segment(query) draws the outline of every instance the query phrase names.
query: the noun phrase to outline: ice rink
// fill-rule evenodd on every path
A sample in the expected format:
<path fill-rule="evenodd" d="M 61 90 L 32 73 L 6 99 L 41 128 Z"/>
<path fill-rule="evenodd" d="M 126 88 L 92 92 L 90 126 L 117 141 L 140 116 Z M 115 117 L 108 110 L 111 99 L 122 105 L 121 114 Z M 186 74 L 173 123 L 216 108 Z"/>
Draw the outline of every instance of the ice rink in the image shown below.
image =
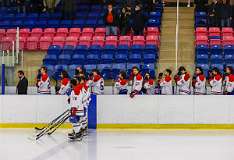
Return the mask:
<path fill-rule="evenodd" d="M 195 130 L 149 130 L 145 131 L 139 130 L 123 130 L 125 131 L 103 130 L 99 131 L 91 130 L 89 136 L 84 138 L 82 142 L 69 142 L 66 136 L 69 130 L 60 130 L 51 136 L 46 136 L 38 141 L 29 140 L 35 132 L 31 129 L 0 129 L 0 159 L 3 160 L 80 160 L 234 160 L 234 131 L 232 130 L 207 131 Z"/>

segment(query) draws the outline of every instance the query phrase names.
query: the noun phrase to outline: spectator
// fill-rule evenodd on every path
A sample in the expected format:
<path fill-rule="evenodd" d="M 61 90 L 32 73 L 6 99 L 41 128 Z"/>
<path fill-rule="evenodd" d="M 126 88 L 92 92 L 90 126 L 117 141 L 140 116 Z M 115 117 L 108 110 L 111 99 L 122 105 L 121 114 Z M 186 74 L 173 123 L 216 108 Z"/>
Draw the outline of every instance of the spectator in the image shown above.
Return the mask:
<path fill-rule="evenodd" d="M 155 94 L 162 94 L 162 91 L 161 93 L 162 90 L 162 86 L 161 88 L 160 82 L 162 81 L 163 77 L 163 73 L 159 73 L 157 78 L 157 82 L 155 88 Z"/>
<path fill-rule="evenodd" d="M 62 8 L 63 6 L 62 11 L 63 15 L 63 19 L 68 19 L 70 20 L 74 18 L 75 12 L 75 5 L 76 7 L 75 2 L 74 0 L 62 0 Z"/>
<path fill-rule="evenodd" d="M 93 70 L 92 71 L 92 78 L 90 83 L 89 81 L 89 85 L 91 85 L 92 89 L 91 88 L 93 94 L 99 95 L 104 94 L 104 80 L 101 75 L 99 71 L 100 70 L 95 69 Z"/>
<path fill-rule="evenodd" d="M 191 94 L 190 85 L 190 76 L 188 72 L 186 71 L 185 67 L 181 66 L 182 67 L 179 67 L 177 75 L 175 77 L 176 84 L 178 88 L 177 89 L 180 95 L 187 95 Z"/>
<path fill-rule="evenodd" d="M 25 13 L 26 11 L 25 4 L 25 0 L 18 0 L 16 1 L 17 9 L 18 13 Z"/>
<path fill-rule="evenodd" d="M 28 83 L 28 81 L 24 74 L 25 73 L 21 70 L 18 71 L 19 82 L 18 82 L 16 90 L 17 94 L 22 95 L 27 95 Z"/>
<path fill-rule="evenodd" d="M 199 11 L 198 12 L 202 11 L 206 11 L 206 5 L 208 4 L 208 0 L 195 0 L 194 2 L 196 6 L 195 9 L 195 11 Z"/>
<path fill-rule="evenodd" d="M 129 79 L 131 80 L 132 86 L 132 90 L 130 94 L 130 97 L 133 98 L 134 98 L 135 95 L 141 94 L 141 90 L 143 85 L 143 78 L 138 67 L 134 66 L 132 69 L 132 71 Z"/>
<path fill-rule="evenodd" d="M 221 26 L 224 27 L 229 27 L 231 26 L 232 14 L 232 6 L 230 4 L 230 0 L 226 0 L 226 3 L 222 5 L 221 12 Z"/>
<path fill-rule="evenodd" d="M 223 0 L 219 0 L 217 1 L 216 10 L 216 25 L 217 27 L 221 27 L 221 23 L 223 8 L 222 10 L 223 6 Z"/>
<path fill-rule="evenodd" d="M 32 0 L 31 4 L 32 2 L 32 10 L 33 8 L 32 12 L 35 12 L 39 14 L 42 13 L 43 9 L 44 11 L 44 5 L 43 0 Z"/>
<path fill-rule="evenodd" d="M 59 95 L 69 95 L 70 91 L 71 93 L 70 85 L 70 81 L 68 73 L 66 71 L 62 71 L 61 74 L 60 88 L 58 92 L 56 93 Z"/>
<path fill-rule="evenodd" d="M 121 35 L 125 35 L 131 30 L 130 23 L 131 12 L 131 8 L 128 4 L 127 6 L 122 8 L 120 16 L 120 22 L 119 26 Z"/>
<path fill-rule="evenodd" d="M 200 67 L 196 67 L 195 72 L 193 78 L 192 85 L 194 89 L 194 94 L 197 95 L 205 95 L 206 93 L 206 78 L 203 72 L 203 69 Z"/>
<path fill-rule="evenodd" d="M 118 18 L 118 17 L 114 10 L 113 9 L 113 5 L 111 4 L 108 5 L 108 10 L 104 15 L 104 20 L 106 27 L 106 35 L 112 35 L 110 34 L 117 35 Z"/>
<path fill-rule="evenodd" d="M 86 70 L 83 68 L 79 66 L 75 69 L 75 75 L 74 76 L 76 79 L 80 77 L 85 77 L 86 79 Z"/>
<path fill-rule="evenodd" d="M 145 21 L 146 21 L 145 17 L 142 12 L 141 4 L 138 3 L 135 7 L 135 13 L 133 14 L 132 23 L 132 28 L 134 32 L 134 35 L 143 35 L 143 33 L 145 25 Z"/>
<path fill-rule="evenodd" d="M 209 5 L 208 10 L 208 22 L 210 27 L 218 25 L 217 24 L 217 0 L 213 0 L 211 4 Z"/>

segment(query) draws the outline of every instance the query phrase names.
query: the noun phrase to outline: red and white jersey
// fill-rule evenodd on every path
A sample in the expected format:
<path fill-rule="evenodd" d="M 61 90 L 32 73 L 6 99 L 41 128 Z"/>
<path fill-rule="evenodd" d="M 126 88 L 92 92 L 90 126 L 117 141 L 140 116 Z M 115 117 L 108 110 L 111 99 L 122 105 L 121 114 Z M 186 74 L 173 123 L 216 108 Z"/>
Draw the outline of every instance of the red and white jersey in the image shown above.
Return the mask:
<path fill-rule="evenodd" d="M 159 84 L 161 87 L 161 94 L 164 95 L 172 95 L 173 94 L 172 83 L 172 78 L 169 76 L 165 76 L 159 83 Z"/>
<path fill-rule="evenodd" d="M 207 94 L 206 93 L 206 79 L 204 75 L 202 74 L 201 74 L 197 76 L 195 81 L 194 84 L 194 94 L 199 95 Z"/>
<path fill-rule="evenodd" d="M 222 76 L 219 74 L 215 75 L 210 81 L 211 89 L 211 94 L 222 94 Z"/>
<path fill-rule="evenodd" d="M 115 87 L 118 91 L 118 92 L 122 90 L 127 90 L 128 88 L 127 89 L 128 85 L 128 81 L 125 79 L 118 79 L 115 83 Z"/>
<path fill-rule="evenodd" d="M 95 75 L 97 76 L 94 76 L 91 82 L 92 92 L 93 93 L 99 95 L 104 94 L 104 79 L 99 75 Z"/>
<path fill-rule="evenodd" d="M 136 91 L 140 92 L 142 88 L 143 82 L 143 76 L 142 78 L 141 74 L 137 74 L 137 75 L 133 77 L 133 84 L 132 91 Z"/>
<path fill-rule="evenodd" d="M 182 95 L 189 95 L 191 93 L 190 88 L 190 75 L 187 73 L 182 75 L 177 79 L 177 83 L 179 94 Z"/>
<path fill-rule="evenodd" d="M 230 93 L 233 92 L 234 88 L 234 75 L 232 74 L 225 76 L 225 84 L 224 88 L 225 86 L 225 91 Z"/>
<path fill-rule="evenodd" d="M 83 102 L 82 102 L 85 108 L 86 107 L 87 108 L 91 100 L 90 96 L 91 96 L 89 89 L 89 87 L 86 82 L 83 84 L 82 93 L 83 91 Z"/>
<path fill-rule="evenodd" d="M 42 74 L 40 79 L 37 84 L 38 88 L 38 93 L 43 94 L 51 94 L 51 90 L 50 79 L 48 75 L 49 74 Z"/>
<path fill-rule="evenodd" d="M 83 94 L 82 90 L 83 86 L 79 84 L 79 85 L 76 86 L 72 91 L 70 97 L 70 105 L 71 109 L 73 107 L 77 108 L 78 112 L 77 110 L 78 116 L 79 114 L 82 115 L 84 110 L 83 101 Z"/>
<path fill-rule="evenodd" d="M 146 88 L 146 94 L 150 95 L 153 94 L 154 84 L 154 80 L 152 79 L 148 79 L 150 80 L 144 81 L 144 85 L 143 86 L 145 90 Z"/>
<path fill-rule="evenodd" d="M 64 95 L 69 91 L 70 87 L 70 80 L 67 78 L 63 78 L 61 81 L 60 91 L 59 89 L 58 94 L 60 95 Z"/>

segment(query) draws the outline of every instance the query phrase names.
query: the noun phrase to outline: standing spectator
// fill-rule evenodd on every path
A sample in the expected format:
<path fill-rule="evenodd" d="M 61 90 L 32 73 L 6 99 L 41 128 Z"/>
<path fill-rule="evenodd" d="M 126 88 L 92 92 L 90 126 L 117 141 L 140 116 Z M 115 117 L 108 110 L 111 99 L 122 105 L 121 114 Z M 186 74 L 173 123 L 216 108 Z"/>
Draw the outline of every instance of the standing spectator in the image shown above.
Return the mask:
<path fill-rule="evenodd" d="M 221 23 L 223 8 L 222 10 L 223 6 L 223 0 L 218 0 L 216 7 L 216 25 L 217 27 L 221 27 Z"/>
<path fill-rule="evenodd" d="M 152 95 L 153 94 L 154 84 L 154 80 L 155 79 L 151 78 L 150 73 L 146 72 L 148 73 L 145 73 L 144 80 L 143 81 L 142 92 L 147 95 Z"/>
<path fill-rule="evenodd" d="M 212 71 L 212 78 L 210 79 L 211 93 L 213 95 L 221 95 L 222 93 L 222 77 L 220 72 L 218 68 L 213 68 Z"/>
<path fill-rule="evenodd" d="M 181 66 L 182 67 L 179 67 L 177 75 L 175 77 L 176 84 L 178 88 L 179 94 L 182 95 L 189 95 L 191 94 L 190 87 L 190 76 L 188 72 L 186 71 L 185 67 Z"/>
<path fill-rule="evenodd" d="M 110 34 L 117 35 L 118 18 L 118 17 L 114 10 L 113 11 L 113 6 L 112 4 L 108 4 L 108 9 L 106 13 L 104 15 L 104 22 L 106 26 L 106 35 L 112 35 Z"/>
<path fill-rule="evenodd" d="M 213 2 L 209 5 L 208 10 L 208 19 L 209 23 L 208 21 L 210 27 L 218 25 L 217 24 L 217 0 L 213 0 Z"/>
<path fill-rule="evenodd" d="M 172 95 L 173 93 L 172 80 L 171 75 L 172 71 L 170 69 L 166 69 L 164 73 L 164 76 L 160 79 L 159 84 L 161 88 L 161 94 L 164 95 Z"/>
<path fill-rule="evenodd" d="M 128 92 L 128 81 L 126 77 L 127 77 L 126 73 L 125 71 L 121 71 L 119 75 L 118 74 L 118 78 L 116 82 L 115 81 L 115 86 L 114 86 L 117 90 L 119 95 L 126 95 Z"/>
<path fill-rule="evenodd" d="M 194 94 L 197 95 L 205 95 L 206 93 L 206 78 L 203 72 L 203 69 L 200 67 L 196 67 L 192 83 L 192 85 L 194 89 Z"/>
<path fill-rule="evenodd" d="M 16 1 L 17 9 L 18 13 L 25 13 L 26 11 L 25 4 L 25 0 L 18 0 Z"/>
<path fill-rule="evenodd" d="M 135 7 L 135 11 L 133 15 L 132 22 L 132 28 L 134 32 L 134 35 L 143 35 L 143 33 L 145 25 L 145 21 L 146 21 L 145 17 L 142 12 L 141 4 L 139 2 Z"/>
<path fill-rule="evenodd" d="M 19 82 L 18 82 L 16 90 L 17 94 L 22 95 L 27 95 L 28 83 L 28 81 L 24 74 L 25 73 L 21 70 L 18 71 Z"/>
<path fill-rule="evenodd" d="M 231 26 L 232 14 L 232 6 L 230 4 L 230 0 L 226 0 L 226 3 L 222 5 L 221 12 L 221 26 L 224 27 L 229 27 Z"/>
<path fill-rule="evenodd" d="M 127 5 L 127 6 L 122 8 L 120 16 L 120 22 L 119 26 L 121 35 L 125 35 L 129 32 L 131 28 L 130 29 L 130 24 L 131 10 L 131 6 Z"/>
<path fill-rule="evenodd" d="M 194 0 L 195 6 L 196 4 L 195 10 L 199 12 L 200 11 L 206 11 L 206 5 L 208 4 L 208 0 Z"/>
<path fill-rule="evenodd" d="M 143 85 L 143 78 L 138 67 L 134 66 L 132 69 L 132 70 L 129 80 L 130 78 L 130 80 L 132 84 L 132 89 L 130 95 L 131 98 L 134 98 L 135 95 L 141 94 L 141 90 Z"/>
<path fill-rule="evenodd" d="M 63 19 L 70 20 L 74 18 L 75 12 L 75 5 L 76 7 L 75 2 L 74 0 L 62 0 L 62 8 L 63 6 L 62 11 L 63 15 Z"/>

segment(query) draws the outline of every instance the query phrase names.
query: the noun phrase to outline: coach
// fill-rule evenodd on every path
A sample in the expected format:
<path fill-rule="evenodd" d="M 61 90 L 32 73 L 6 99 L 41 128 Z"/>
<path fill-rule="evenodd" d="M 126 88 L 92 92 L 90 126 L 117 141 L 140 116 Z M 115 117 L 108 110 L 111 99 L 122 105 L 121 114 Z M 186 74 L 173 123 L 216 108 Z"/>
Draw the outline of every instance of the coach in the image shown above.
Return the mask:
<path fill-rule="evenodd" d="M 27 93 L 28 85 L 28 81 L 24 74 L 25 73 L 21 70 L 19 71 L 18 72 L 19 82 L 18 82 L 16 90 L 16 93 L 20 95 L 26 95 Z"/>

